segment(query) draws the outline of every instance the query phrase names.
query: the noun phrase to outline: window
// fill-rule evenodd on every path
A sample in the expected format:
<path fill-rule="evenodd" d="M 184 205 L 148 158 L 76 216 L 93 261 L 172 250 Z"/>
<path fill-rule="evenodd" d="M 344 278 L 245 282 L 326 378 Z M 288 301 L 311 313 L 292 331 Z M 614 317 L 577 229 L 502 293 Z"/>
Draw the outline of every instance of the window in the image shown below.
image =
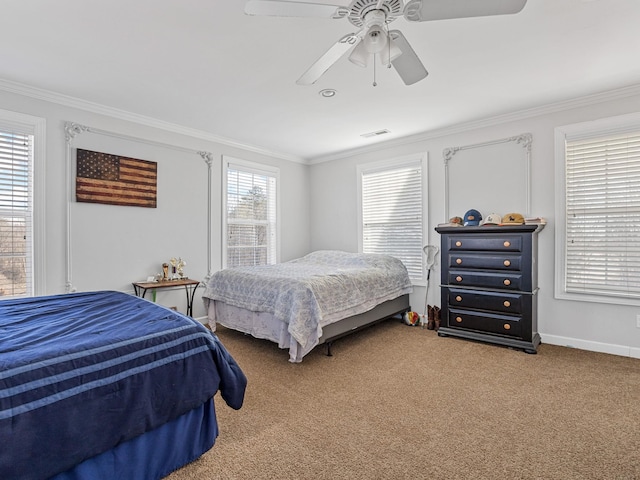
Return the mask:
<path fill-rule="evenodd" d="M 36 132 L 39 139 L 44 139 L 44 120 L 11 112 L 0 111 L 0 298 L 35 295 L 34 240 L 34 165 L 36 157 Z M 42 156 L 42 145 L 37 152 Z"/>
<path fill-rule="evenodd" d="M 556 248 L 561 277 L 556 279 L 556 293 L 558 297 L 602 302 L 640 304 L 640 116 L 624 116 L 576 126 L 562 127 L 556 130 L 558 166 L 557 181 L 564 187 L 558 213 L 559 224 Z"/>
<path fill-rule="evenodd" d="M 226 241 L 224 247 L 226 251 L 225 257 L 226 267 L 274 264 L 278 261 L 277 203 L 278 171 L 264 166 L 235 160 L 226 161 L 226 182 L 225 221 Z"/>
<path fill-rule="evenodd" d="M 401 260 L 406 267 L 412 281 L 422 281 L 424 277 L 423 258 L 423 178 L 422 159 L 413 157 L 371 166 L 366 165 L 359 167 L 360 193 L 360 244 L 361 252 L 368 253 L 389 254 Z"/>

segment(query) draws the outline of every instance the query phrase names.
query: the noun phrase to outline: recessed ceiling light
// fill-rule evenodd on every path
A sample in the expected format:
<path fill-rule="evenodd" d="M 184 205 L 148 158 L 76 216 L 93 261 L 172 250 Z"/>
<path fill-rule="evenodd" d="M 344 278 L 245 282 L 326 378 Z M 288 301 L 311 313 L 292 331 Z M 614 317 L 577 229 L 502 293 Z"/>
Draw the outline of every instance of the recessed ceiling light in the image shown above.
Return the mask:
<path fill-rule="evenodd" d="M 337 92 L 336 90 L 332 89 L 324 89 L 320 91 L 319 94 L 320 95 L 325 98 L 330 98 L 335 96 Z"/>

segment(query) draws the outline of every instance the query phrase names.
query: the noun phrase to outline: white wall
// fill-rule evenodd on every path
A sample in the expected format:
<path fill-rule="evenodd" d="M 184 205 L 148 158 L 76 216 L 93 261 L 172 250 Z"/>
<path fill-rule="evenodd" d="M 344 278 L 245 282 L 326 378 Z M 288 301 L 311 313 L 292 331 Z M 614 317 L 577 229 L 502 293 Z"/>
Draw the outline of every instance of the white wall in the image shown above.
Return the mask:
<path fill-rule="evenodd" d="M 335 248 L 357 251 L 358 245 L 357 231 L 356 168 L 358 164 L 394 158 L 417 152 L 428 152 L 428 197 L 429 237 L 425 243 L 439 245 L 439 235 L 433 230 L 437 224 L 444 221 L 445 171 L 442 153 L 444 148 L 477 144 L 530 132 L 533 136 L 531 163 L 531 214 L 545 217 L 549 223 L 539 235 L 539 330 L 543 342 L 636 357 L 640 357 L 640 329 L 636 327 L 636 315 L 640 314 L 640 307 L 558 300 L 554 299 L 554 160 L 554 127 L 640 111 L 640 96 L 636 93 L 625 97 L 617 94 L 595 96 L 591 98 L 538 109 L 484 122 L 485 127 L 478 123 L 466 129 L 456 128 L 455 133 L 427 136 L 388 147 L 381 146 L 368 152 L 316 164 L 311 167 L 311 249 Z M 432 272 L 429 300 L 429 304 L 439 304 L 439 284 L 440 270 Z M 416 287 L 411 297 L 411 304 L 414 310 L 422 312 L 424 307 L 424 287 Z"/>
<path fill-rule="evenodd" d="M 442 154 L 443 148 L 475 144 L 529 132 L 533 135 L 532 160 L 532 214 L 545 217 L 549 223 L 539 236 L 539 328 L 543 342 L 640 357 L 640 329 L 636 328 L 637 307 L 554 300 L 554 127 L 640 111 L 640 94 L 629 95 L 611 94 L 505 117 L 501 123 L 493 119 L 481 125 L 455 127 L 455 131 L 416 138 L 388 147 L 309 166 L 275 158 L 267 154 L 161 128 L 120 115 L 68 101 L 41 96 L 0 91 L 0 109 L 46 118 L 46 159 L 44 201 L 44 269 L 39 294 L 56 294 L 65 292 L 67 238 L 65 229 L 69 195 L 66 188 L 66 144 L 64 136 L 64 122 L 69 121 L 135 138 L 141 141 L 81 134 L 73 142 L 73 147 L 92 148 L 159 162 L 158 209 L 148 209 L 72 203 L 72 283 L 77 290 L 108 289 L 133 291 L 129 282 L 142 279 L 158 270 L 158 266 L 170 256 L 181 256 L 188 261 L 186 273 L 193 278 L 202 278 L 207 274 L 206 229 L 206 167 L 201 157 L 179 150 L 207 151 L 213 153 L 212 205 L 212 272 L 221 267 L 221 156 L 227 155 L 281 168 L 281 261 L 295 258 L 317 249 L 358 250 L 356 165 L 428 151 L 428 244 L 439 244 L 439 236 L 434 230 L 435 225 L 444 220 L 444 165 Z M 176 305 L 184 311 L 184 292 L 158 293 L 158 302 L 167 305 Z M 413 309 L 423 311 L 424 287 L 416 287 L 411 299 Z M 431 275 L 430 303 L 437 305 L 439 270 Z M 202 317 L 205 311 L 197 294 L 194 316 Z M 158 146 L 153 141 L 178 148 Z"/>
<path fill-rule="evenodd" d="M 268 155 L 153 126 L 148 122 L 129 121 L 125 114 L 103 115 L 100 109 L 82 104 L 76 109 L 73 99 L 41 98 L 36 95 L 0 91 L 0 109 L 46 118 L 46 146 L 45 171 L 34 172 L 38 176 L 44 175 L 44 189 L 36 191 L 36 195 L 44 195 L 45 212 L 36 212 L 36 222 L 44 213 L 44 266 L 37 292 L 42 295 L 64 293 L 67 276 L 67 211 L 70 215 L 71 284 L 78 291 L 106 289 L 134 292 L 131 283 L 161 271 L 161 264 L 174 256 L 180 256 L 187 261 L 185 272 L 189 277 L 202 280 L 207 273 L 207 165 L 197 151 L 211 152 L 213 160 L 212 171 L 211 232 L 212 244 L 211 253 L 212 273 L 221 268 L 222 168 L 221 156 L 226 155 L 280 168 L 281 183 L 281 260 L 292 259 L 308 253 L 310 226 L 308 192 L 309 178 L 307 165 L 279 159 Z M 71 142 L 72 148 L 81 148 L 158 162 L 157 209 L 69 202 L 70 195 L 67 188 L 65 122 L 73 122 L 106 132 L 115 132 L 115 136 L 85 132 L 78 135 Z M 186 303 L 184 290 L 170 291 L 158 291 L 158 302 L 185 311 Z M 194 303 L 194 317 L 201 317 L 205 314 L 200 295 L 204 289 L 199 288 Z"/>

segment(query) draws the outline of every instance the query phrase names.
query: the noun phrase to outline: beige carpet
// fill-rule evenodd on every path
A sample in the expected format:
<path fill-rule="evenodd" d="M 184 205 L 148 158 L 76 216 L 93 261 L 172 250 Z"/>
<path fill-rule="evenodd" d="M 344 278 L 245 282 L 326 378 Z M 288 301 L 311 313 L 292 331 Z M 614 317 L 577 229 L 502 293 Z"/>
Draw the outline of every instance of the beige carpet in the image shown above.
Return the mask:
<path fill-rule="evenodd" d="M 640 479 L 640 360 L 541 344 L 537 356 L 501 347 L 450 338 L 439 338 L 436 333 L 390 320 L 335 342 L 331 358 L 319 346 L 299 364 L 289 364 L 287 351 L 277 349 L 277 345 L 221 328 L 217 334 L 245 372 L 249 381 L 243 408 L 237 412 L 226 406 L 218 394 L 216 401 L 220 434 L 215 446 L 200 459 L 168 476 L 168 480 L 197 479 L 625 479 Z"/>

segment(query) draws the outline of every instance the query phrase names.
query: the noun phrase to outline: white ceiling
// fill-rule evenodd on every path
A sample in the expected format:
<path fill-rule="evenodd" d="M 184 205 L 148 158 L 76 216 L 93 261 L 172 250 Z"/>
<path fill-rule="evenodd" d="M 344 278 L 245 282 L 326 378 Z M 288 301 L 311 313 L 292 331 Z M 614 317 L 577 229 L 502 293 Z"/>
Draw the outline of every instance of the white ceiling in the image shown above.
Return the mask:
<path fill-rule="evenodd" d="M 463 123 L 632 85 L 640 84 L 640 0 L 529 0 L 523 11 L 515 15 L 413 23 L 399 17 L 390 27 L 401 30 L 431 74 L 413 86 L 405 86 L 395 71 L 377 66 L 377 86 L 373 86 L 373 69 L 354 66 L 345 56 L 313 86 L 296 86 L 296 79 L 340 37 L 357 29 L 345 19 L 254 17 L 243 15 L 244 0 L 2 0 L 0 7 L 0 86 L 18 83 L 203 132 L 237 144 L 294 159 L 311 160 L 339 155 L 343 152 Z M 391 133 L 368 140 L 359 135 L 384 129 Z M 328 87 L 337 90 L 335 98 L 322 98 L 318 92 Z M 314 1 L 348 6 L 350 0 Z"/>

